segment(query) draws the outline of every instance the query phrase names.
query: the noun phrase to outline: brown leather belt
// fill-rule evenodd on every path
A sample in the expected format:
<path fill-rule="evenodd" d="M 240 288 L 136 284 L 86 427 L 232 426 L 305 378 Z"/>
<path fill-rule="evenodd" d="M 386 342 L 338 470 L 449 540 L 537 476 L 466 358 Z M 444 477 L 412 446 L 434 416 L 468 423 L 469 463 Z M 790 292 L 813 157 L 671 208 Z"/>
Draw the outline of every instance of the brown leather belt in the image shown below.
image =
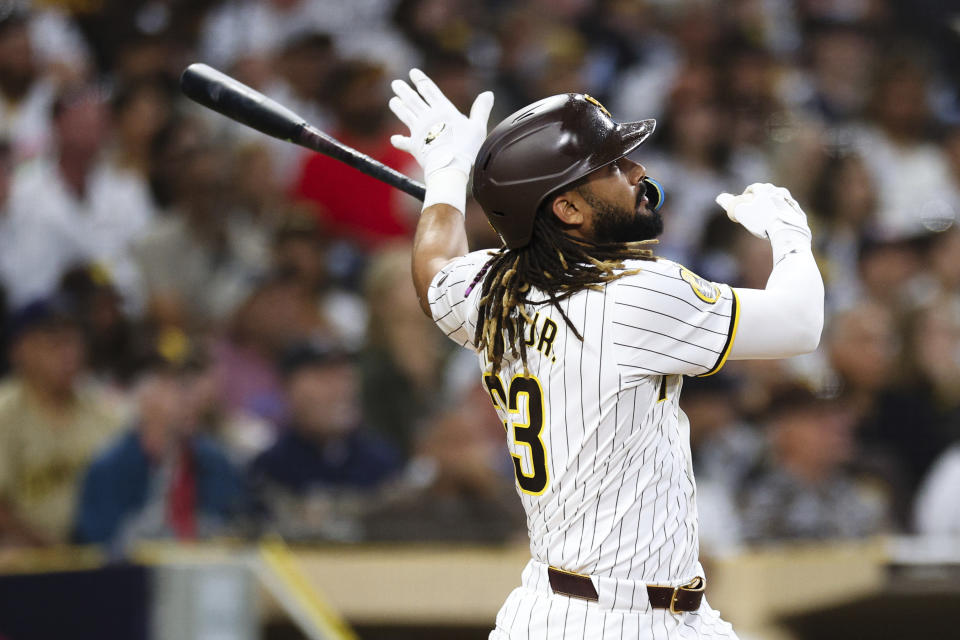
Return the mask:
<path fill-rule="evenodd" d="M 667 609 L 672 613 L 691 612 L 699 609 L 704 594 L 705 584 L 705 578 L 698 577 L 687 584 L 676 587 L 655 585 L 646 585 L 648 597 L 651 607 L 655 609 Z M 589 576 L 569 572 L 550 566 L 548 570 L 548 576 L 551 588 L 557 594 L 596 602 L 599 598 L 595 587 Z"/>

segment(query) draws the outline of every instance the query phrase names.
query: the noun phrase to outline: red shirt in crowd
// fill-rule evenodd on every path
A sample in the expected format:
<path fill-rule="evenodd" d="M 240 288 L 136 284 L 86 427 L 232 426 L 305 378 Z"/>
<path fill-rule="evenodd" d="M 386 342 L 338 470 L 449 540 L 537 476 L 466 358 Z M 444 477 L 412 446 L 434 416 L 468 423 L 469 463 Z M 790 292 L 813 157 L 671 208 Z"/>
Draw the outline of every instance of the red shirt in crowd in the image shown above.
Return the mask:
<path fill-rule="evenodd" d="M 312 154 L 304 158 L 299 176 L 294 186 L 294 198 L 318 204 L 317 215 L 322 225 L 331 235 L 350 238 L 365 246 L 373 246 L 401 237 L 412 237 L 416 220 L 403 205 L 404 196 L 393 187 L 368 176 L 341 162 L 321 154 Z M 401 172 L 410 171 L 413 159 L 406 153 L 391 146 L 388 135 L 376 143 L 353 141 L 343 132 L 333 135 L 346 144 Z"/>

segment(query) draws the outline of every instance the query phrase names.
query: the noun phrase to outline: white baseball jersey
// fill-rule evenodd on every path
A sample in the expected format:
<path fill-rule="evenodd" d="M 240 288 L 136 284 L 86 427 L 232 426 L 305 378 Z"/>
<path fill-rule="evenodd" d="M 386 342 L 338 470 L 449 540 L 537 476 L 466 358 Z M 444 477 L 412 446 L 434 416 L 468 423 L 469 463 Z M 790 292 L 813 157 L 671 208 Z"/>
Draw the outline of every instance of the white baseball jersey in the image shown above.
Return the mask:
<path fill-rule="evenodd" d="M 715 612 L 703 605 L 700 612 L 678 616 L 660 611 L 651 613 L 644 584 L 680 585 L 700 574 L 696 491 L 691 467 L 689 425 L 678 404 L 683 375 L 706 376 L 720 370 L 728 354 L 737 328 L 737 298 L 731 287 L 705 281 L 675 262 L 660 260 L 626 262 L 626 269 L 640 269 L 596 290 L 582 290 L 559 304 L 583 338 L 579 340 L 555 307 L 547 303 L 528 305 L 527 312 L 535 322 L 524 329 L 530 377 L 525 377 L 522 363 L 506 352 L 499 375 L 494 375 L 483 353 L 479 355 L 485 385 L 503 423 L 516 474 L 518 491 L 526 512 L 533 560 L 524 575 L 524 585 L 543 594 L 547 565 L 592 577 L 598 591 L 600 608 L 638 611 L 663 618 L 665 630 L 669 618 L 687 619 L 686 627 L 693 628 L 692 621 Z M 428 297 L 435 322 L 450 338 L 473 350 L 484 266 L 491 254 L 481 250 L 454 260 L 434 277 Z M 498 615 L 498 632 L 520 626 L 531 628 L 538 614 L 549 624 L 550 616 L 531 604 L 526 621 L 516 591 Z M 717 637 L 734 637 L 725 622 L 717 622 Z M 625 627 L 612 624 L 608 628 L 618 637 Z M 528 637 L 515 631 L 511 635 L 490 637 Z M 582 637 L 573 628 L 566 637 Z M 653 632 L 648 637 L 674 637 Z"/>

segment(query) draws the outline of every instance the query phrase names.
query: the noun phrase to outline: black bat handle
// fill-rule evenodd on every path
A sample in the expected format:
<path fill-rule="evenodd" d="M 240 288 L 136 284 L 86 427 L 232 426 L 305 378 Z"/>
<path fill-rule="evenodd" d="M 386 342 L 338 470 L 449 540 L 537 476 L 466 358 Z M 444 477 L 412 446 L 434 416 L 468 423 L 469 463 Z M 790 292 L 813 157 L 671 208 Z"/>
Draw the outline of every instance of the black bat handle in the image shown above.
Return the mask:
<path fill-rule="evenodd" d="M 422 201 L 425 197 L 425 189 L 424 185 L 360 152 L 345 145 L 328 135 L 308 124 L 304 124 L 292 140 L 298 144 L 341 161 Z"/>

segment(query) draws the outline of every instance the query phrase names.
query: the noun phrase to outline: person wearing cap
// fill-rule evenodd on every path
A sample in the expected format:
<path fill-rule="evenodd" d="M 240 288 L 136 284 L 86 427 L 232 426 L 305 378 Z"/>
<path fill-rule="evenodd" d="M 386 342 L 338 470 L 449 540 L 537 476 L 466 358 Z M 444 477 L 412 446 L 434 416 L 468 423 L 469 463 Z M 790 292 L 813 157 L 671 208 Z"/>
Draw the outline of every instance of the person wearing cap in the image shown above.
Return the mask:
<path fill-rule="evenodd" d="M 132 426 L 98 454 L 85 475 L 77 509 L 76 532 L 79 542 L 106 544 L 121 552 L 140 539 L 159 539 L 193 540 L 227 533 L 242 519 L 246 508 L 246 496 L 241 473 L 231 462 L 221 444 L 205 433 L 205 377 L 210 374 L 209 362 L 200 348 L 178 329 L 160 332 L 136 387 L 136 413 Z"/>
<path fill-rule="evenodd" d="M 849 467 L 855 456 L 855 412 L 841 400 L 818 397 L 805 387 L 792 384 L 776 390 L 769 404 L 767 429 L 770 445 L 770 456 L 766 463 L 743 479 L 740 495 L 743 532 L 745 541 L 759 543 L 789 540 L 831 539 L 861 537 L 885 532 L 891 524 L 888 497 L 877 484 L 862 481 Z"/>
<path fill-rule="evenodd" d="M 317 504 L 344 497 L 364 499 L 400 470 L 401 460 L 397 451 L 389 444 L 366 429 L 362 423 L 357 365 L 353 354 L 335 347 L 307 342 L 292 346 L 282 359 L 281 366 L 289 408 L 289 418 L 284 430 L 273 446 L 254 459 L 249 469 L 250 485 L 257 491 L 274 523 L 292 535 L 334 535 L 329 528 L 332 519 L 311 520 Z"/>
<path fill-rule="evenodd" d="M 34 301 L 14 312 L 10 324 L 10 347 L 13 375 L 0 386 L 0 541 L 16 544 L 41 544 L 66 543 L 71 537 L 77 491 L 83 474 L 98 450 L 122 426 L 122 414 L 118 405 L 96 388 L 85 384 L 82 379 L 85 372 L 83 338 L 71 309 L 60 298 Z"/>

